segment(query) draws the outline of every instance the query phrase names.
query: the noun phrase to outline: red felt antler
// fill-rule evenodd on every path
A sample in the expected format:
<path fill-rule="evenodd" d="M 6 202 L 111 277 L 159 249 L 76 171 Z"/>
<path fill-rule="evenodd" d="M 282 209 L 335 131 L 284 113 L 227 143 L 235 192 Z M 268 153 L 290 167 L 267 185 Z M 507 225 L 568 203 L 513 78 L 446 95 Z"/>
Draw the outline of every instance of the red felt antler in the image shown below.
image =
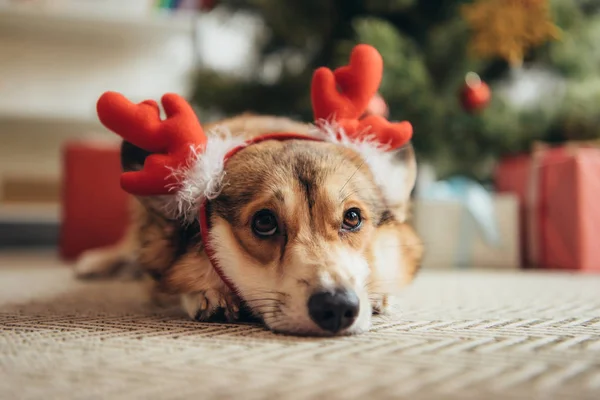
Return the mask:
<path fill-rule="evenodd" d="M 360 119 L 365 112 L 369 102 L 377 92 L 382 79 L 383 67 L 382 57 L 376 49 L 368 45 L 361 44 L 354 47 L 350 59 L 349 65 L 341 67 L 333 71 L 326 67 L 322 67 L 316 70 L 313 76 L 311 93 L 314 116 L 317 123 L 324 120 L 333 120 L 342 128 L 347 136 L 352 139 L 360 139 L 360 135 L 375 135 L 379 143 L 389 146 L 391 150 L 400 147 L 409 141 L 412 135 L 412 125 L 408 122 L 391 123 L 382 117 L 373 115 Z"/>
<path fill-rule="evenodd" d="M 107 92 L 101 96 L 97 103 L 97 110 L 100 121 L 109 129 L 121 136 L 125 140 L 153 154 L 148 156 L 141 171 L 123 173 L 121 177 L 121 185 L 125 191 L 135 195 L 158 195 L 168 193 L 172 185 L 176 185 L 177 181 L 172 172 L 184 166 L 188 160 L 193 149 L 205 148 L 207 139 L 199 122 L 193 110 L 186 100 L 176 94 L 167 94 L 163 96 L 162 102 L 167 118 L 161 121 L 160 113 L 157 103 L 153 101 L 145 101 L 139 104 L 132 103 L 119 93 Z"/>

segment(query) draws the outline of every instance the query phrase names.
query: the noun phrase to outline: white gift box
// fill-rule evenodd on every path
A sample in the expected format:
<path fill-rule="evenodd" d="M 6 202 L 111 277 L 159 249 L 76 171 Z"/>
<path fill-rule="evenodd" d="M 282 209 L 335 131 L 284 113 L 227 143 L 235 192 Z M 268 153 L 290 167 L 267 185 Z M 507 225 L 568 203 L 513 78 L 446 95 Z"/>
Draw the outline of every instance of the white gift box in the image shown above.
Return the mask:
<path fill-rule="evenodd" d="M 412 221 L 425 246 L 425 254 L 422 268 L 495 268 L 512 269 L 520 267 L 519 212 L 519 204 L 516 196 L 509 194 L 492 194 L 492 211 L 495 222 L 495 229 L 499 240 L 494 243 L 487 239 L 482 228 L 476 219 L 469 211 L 465 204 L 457 200 L 427 199 L 417 198 L 413 205 L 413 214 Z"/>

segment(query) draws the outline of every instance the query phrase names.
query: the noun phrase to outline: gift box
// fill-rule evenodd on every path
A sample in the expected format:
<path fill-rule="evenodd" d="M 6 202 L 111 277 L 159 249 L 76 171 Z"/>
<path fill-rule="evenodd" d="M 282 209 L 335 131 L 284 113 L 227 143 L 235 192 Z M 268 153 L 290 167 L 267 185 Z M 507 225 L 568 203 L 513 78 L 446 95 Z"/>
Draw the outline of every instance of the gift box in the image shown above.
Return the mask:
<path fill-rule="evenodd" d="M 117 243 L 124 235 L 129 219 L 129 197 L 119 185 L 121 172 L 119 144 L 114 142 L 77 141 L 67 143 L 63 150 L 62 199 L 61 198 L 62 216 L 59 249 L 60 256 L 66 260 L 74 260 L 84 251 Z"/>
<path fill-rule="evenodd" d="M 600 271 L 600 247 L 597 243 L 600 232 L 600 174 L 600 149 L 593 146 L 586 146 L 574 143 L 558 147 L 537 145 L 531 154 L 506 158 L 499 163 L 495 176 L 495 181 L 498 191 L 517 194 L 520 202 L 520 225 L 524 263 L 528 266 L 574 270 Z"/>
<path fill-rule="evenodd" d="M 417 196 L 414 203 L 412 221 L 425 246 L 425 253 L 423 261 L 423 268 L 490 268 L 515 269 L 520 267 L 518 198 L 511 194 L 499 194 L 491 193 L 475 182 L 459 178 L 437 183 Z"/>

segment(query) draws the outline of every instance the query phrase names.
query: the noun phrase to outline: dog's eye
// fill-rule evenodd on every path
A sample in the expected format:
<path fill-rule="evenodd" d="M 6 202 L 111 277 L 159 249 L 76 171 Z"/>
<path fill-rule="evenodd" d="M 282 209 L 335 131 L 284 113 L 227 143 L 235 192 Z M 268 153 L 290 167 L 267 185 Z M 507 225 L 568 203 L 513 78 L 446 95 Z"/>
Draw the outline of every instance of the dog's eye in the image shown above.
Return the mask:
<path fill-rule="evenodd" d="M 362 219 L 361 217 L 360 210 L 356 208 L 351 208 L 345 212 L 342 227 L 343 230 L 350 231 L 355 231 L 359 229 L 362 223 Z"/>
<path fill-rule="evenodd" d="M 275 216 L 272 211 L 268 210 L 261 210 L 254 215 L 252 222 L 252 228 L 255 234 L 262 237 L 266 237 L 274 235 L 277 231 L 278 227 L 277 220 Z"/>

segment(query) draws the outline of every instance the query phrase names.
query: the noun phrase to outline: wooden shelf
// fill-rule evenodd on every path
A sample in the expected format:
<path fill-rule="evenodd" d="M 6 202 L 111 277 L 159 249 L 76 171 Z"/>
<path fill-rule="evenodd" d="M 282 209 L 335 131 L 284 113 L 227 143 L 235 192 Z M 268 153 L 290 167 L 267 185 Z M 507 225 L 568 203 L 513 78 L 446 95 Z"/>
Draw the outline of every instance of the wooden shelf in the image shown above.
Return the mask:
<path fill-rule="evenodd" d="M 34 223 L 41 223 L 56 224 L 60 222 L 60 204 L 49 203 L 47 204 L 14 204 L 0 203 L 0 223 L 17 223 L 21 224 Z"/>
<path fill-rule="evenodd" d="M 67 9 L 43 8 L 38 7 L 0 4 L 0 35 L 4 34 L 17 35 L 34 35 L 42 38 L 59 35 L 66 36 L 88 37 L 93 36 L 100 38 L 115 37 L 124 40 L 135 38 L 148 40 L 148 37 L 165 36 L 176 34 L 189 34 L 193 33 L 196 14 L 191 12 L 169 13 L 153 13 L 149 10 L 147 14 L 120 14 L 113 11 L 91 12 L 71 11 Z"/>
<path fill-rule="evenodd" d="M 49 124 L 75 124 L 87 126 L 99 126 L 97 116 L 91 113 L 87 114 L 65 113 L 57 113 L 41 112 L 21 110 L 4 110 L 0 108 L 0 124 L 13 123 L 23 123 L 36 124 L 40 123 Z"/>
<path fill-rule="evenodd" d="M 11 248 L 55 248 L 59 242 L 60 230 L 60 204 L 42 204 L 12 205 L 0 204 L 0 250 Z"/>

